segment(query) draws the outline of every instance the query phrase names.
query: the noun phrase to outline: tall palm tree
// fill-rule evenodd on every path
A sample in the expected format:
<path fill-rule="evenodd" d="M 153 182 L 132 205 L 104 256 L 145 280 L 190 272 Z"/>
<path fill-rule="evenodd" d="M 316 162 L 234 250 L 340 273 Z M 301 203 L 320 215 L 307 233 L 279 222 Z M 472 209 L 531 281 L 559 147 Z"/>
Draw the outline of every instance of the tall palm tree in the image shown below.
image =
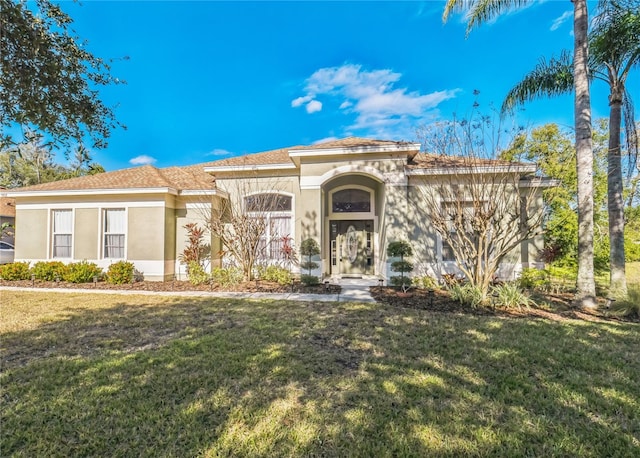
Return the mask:
<path fill-rule="evenodd" d="M 608 166 L 608 204 L 610 251 L 610 280 L 611 292 L 615 295 L 626 295 L 627 289 L 625 273 L 624 226 L 624 207 L 621 144 L 621 129 L 623 118 L 626 131 L 627 150 L 630 155 L 636 156 L 638 148 L 638 135 L 635 123 L 633 105 L 630 95 L 625 86 L 630 70 L 640 64 L 640 2 L 634 9 L 622 8 L 614 4 L 603 11 L 594 21 L 595 25 L 589 36 L 589 71 L 592 78 L 606 82 L 609 87 L 609 104 L 610 108 L 609 125 Z M 574 82 L 572 57 L 570 53 L 564 51 L 558 59 L 551 59 L 548 63 L 543 60 L 515 86 L 508 93 L 502 107 L 503 112 L 511 110 L 514 106 L 539 97 L 572 92 Z"/>
<path fill-rule="evenodd" d="M 578 275 L 574 303 L 585 308 L 595 308 L 594 246 L 593 241 L 594 230 L 593 175 L 593 157 L 590 92 L 587 61 L 588 53 L 588 44 L 587 35 L 589 22 L 587 8 L 587 0 L 572 0 L 574 15 L 574 52 L 573 69 L 575 93 L 574 104 L 574 120 L 575 124 L 578 191 Z M 450 13 L 456 11 L 467 11 L 467 33 L 476 26 L 509 10 L 530 5 L 534 0 L 447 0 L 442 20 L 447 20 Z"/>

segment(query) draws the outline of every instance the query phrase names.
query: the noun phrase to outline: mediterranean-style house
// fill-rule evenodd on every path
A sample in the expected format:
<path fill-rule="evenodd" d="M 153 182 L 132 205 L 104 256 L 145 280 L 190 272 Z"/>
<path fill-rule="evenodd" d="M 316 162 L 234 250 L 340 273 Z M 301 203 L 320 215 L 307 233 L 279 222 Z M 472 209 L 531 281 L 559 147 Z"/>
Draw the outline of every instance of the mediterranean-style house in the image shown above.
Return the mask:
<path fill-rule="evenodd" d="M 531 179 L 521 179 L 523 188 L 536 189 L 537 198 L 531 211 L 541 211 L 541 186 L 535 185 L 535 166 L 528 163 L 506 168 L 501 161 L 487 161 L 472 170 L 462 170 L 466 166 L 457 158 L 422 154 L 418 143 L 351 138 L 305 146 L 296 146 L 189 166 L 158 168 L 148 165 L 5 191 L 5 197 L 15 198 L 16 221 L 15 260 L 23 261 L 61 260 L 67 262 L 86 260 L 105 268 L 116 260 L 128 260 L 149 280 L 166 280 L 184 276 L 185 270 L 179 259 L 187 240 L 185 225 L 192 222 L 201 223 L 216 209 L 229 202 L 239 202 L 250 217 L 257 195 L 278 195 L 272 206 L 256 216 L 268 219 L 261 255 L 267 263 L 281 258 L 282 237 L 287 236 L 297 245 L 306 238 L 315 238 L 321 249 L 316 274 L 326 277 L 365 276 L 388 278 L 391 274 L 385 248 L 391 240 L 410 240 L 414 248 L 415 274 L 437 277 L 456 268 L 450 252 L 430 224 L 428 216 L 414 203 L 418 192 L 451 175 L 517 173 Z M 510 277 L 524 266 L 534 265 L 535 255 L 543 242 L 539 236 L 520 244 L 501 270 L 501 276 Z M 223 246 L 212 236 L 212 265 L 224 262 Z"/>

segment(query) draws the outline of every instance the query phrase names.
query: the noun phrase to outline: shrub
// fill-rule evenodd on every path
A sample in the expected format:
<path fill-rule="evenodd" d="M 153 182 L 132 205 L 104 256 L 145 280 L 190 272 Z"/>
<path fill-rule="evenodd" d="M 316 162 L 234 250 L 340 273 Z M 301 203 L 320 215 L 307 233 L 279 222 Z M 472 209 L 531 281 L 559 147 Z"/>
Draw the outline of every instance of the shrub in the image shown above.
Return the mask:
<path fill-rule="evenodd" d="M 40 261 L 35 264 L 31 270 L 31 273 L 34 274 L 36 279 L 46 281 L 54 281 L 58 277 L 64 279 L 67 267 L 63 262 L 57 261 Z"/>
<path fill-rule="evenodd" d="M 193 260 L 188 263 L 188 278 L 190 283 L 194 285 L 199 285 L 205 283 L 209 281 L 211 277 L 204 269 L 204 268 L 198 261 Z"/>
<path fill-rule="evenodd" d="M 394 276 L 389 278 L 389 280 L 390 284 L 397 287 L 401 287 L 405 288 L 411 286 L 412 284 L 412 280 L 410 277 L 398 276 Z"/>
<path fill-rule="evenodd" d="M 464 305 L 467 305 L 473 308 L 476 308 L 484 304 L 484 300 L 482 292 L 479 286 L 474 286 L 468 283 L 464 284 L 457 283 L 450 286 L 449 291 L 451 298 L 459 302 Z"/>
<path fill-rule="evenodd" d="M 63 280 L 73 283 L 85 283 L 92 282 L 94 277 L 101 277 L 103 273 L 102 269 L 98 267 L 95 263 L 90 263 L 85 260 L 84 261 L 69 264 L 65 270 Z"/>
<path fill-rule="evenodd" d="M 16 262 L 7 264 L 0 265 L 0 278 L 10 281 L 27 280 L 31 278 L 31 275 L 28 262 Z"/>
<path fill-rule="evenodd" d="M 425 276 L 415 277 L 411 280 L 415 286 L 424 289 L 437 289 L 438 285 L 437 280 L 432 277 L 428 275 L 423 275 Z"/>
<path fill-rule="evenodd" d="M 316 276 L 303 274 L 300 279 L 301 283 L 302 283 L 306 286 L 314 286 L 319 284 L 320 283 L 318 277 Z"/>
<path fill-rule="evenodd" d="M 411 256 L 413 252 L 410 244 L 406 241 L 393 241 L 395 242 L 390 242 L 387 248 L 387 255 L 390 257 L 399 257 L 400 261 L 395 261 L 391 263 L 391 271 L 401 273 L 400 277 L 391 277 L 390 282 L 396 286 L 400 286 L 404 289 L 411 285 L 411 278 L 404 278 L 404 274 L 412 271 L 414 266 L 403 258 L 406 256 Z"/>
<path fill-rule="evenodd" d="M 270 281 L 275 282 L 282 286 L 290 284 L 293 278 L 291 273 L 288 269 L 278 266 L 272 265 L 270 266 L 259 266 L 257 270 L 259 278 L 266 281 Z"/>
<path fill-rule="evenodd" d="M 617 315 L 628 317 L 633 317 L 640 318 L 640 286 L 629 286 L 626 297 L 615 301 L 612 306 L 612 312 Z"/>
<path fill-rule="evenodd" d="M 530 289 L 542 287 L 546 285 L 548 281 L 547 275 L 547 271 L 534 268 L 525 268 L 520 275 L 518 282 L 520 287 L 526 289 Z"/>
<path fill-rule="evenodd" d="M 223 287 L 234 285 L 240 283 L 243 279 L 243 273 L 241 269 L 233 267 L 225 268 L 215 267 L 212 272 L 211 277 L 213 281 Z"/>
<path fill-rule="evenodd" d="M 119 261 L 110 265 L 107 271 L 106 278 L 107 282 L 113 284 L 123 284 L 130 283 L 134 281 L 134 264 L 130 262 L 124 261 Z"/>
<path fill-rule="evenodd" d="M 528 307 L 531 303 L 530 298 L 514 283 L 503 283 L 505 284 L 498 285 L 492 288 L 492 292 L 494 297 L 494 304 L 499 307 L 508 308 L 520 308 L 523 306 Z"/>
<path fill-rule="evenodd" d="M 187 271 L 190 272 L 189 269 L 193 262 L 202 265 L 203 261 L 210 257 L 211 248 L 210 245 L 205 243 L 205 229 L 199 227 L 197 223 L 188 223 L 182 227 L 186 229 L 188 242 L 182 253 L 179 255 L 179 259 L 182 263 L 187 265 Z"/>

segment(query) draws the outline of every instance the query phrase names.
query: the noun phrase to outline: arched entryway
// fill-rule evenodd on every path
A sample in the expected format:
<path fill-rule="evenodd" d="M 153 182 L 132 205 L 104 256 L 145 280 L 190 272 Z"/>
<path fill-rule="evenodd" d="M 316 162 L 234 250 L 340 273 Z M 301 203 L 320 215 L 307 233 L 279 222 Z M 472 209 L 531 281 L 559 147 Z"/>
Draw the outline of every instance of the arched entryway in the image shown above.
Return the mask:
<path fill-rule="evenodd" d="M 334 178 L 323 185 L 325 233 L 328 235 L 324 240 L 328 263 L 326 271 L 333 276 L 355 276 L 376 275 L 376 260 L 378 256 L 379 224 L 380 203 L 384 190 L 380 182 L 366 175 L 350 174 Z"/>

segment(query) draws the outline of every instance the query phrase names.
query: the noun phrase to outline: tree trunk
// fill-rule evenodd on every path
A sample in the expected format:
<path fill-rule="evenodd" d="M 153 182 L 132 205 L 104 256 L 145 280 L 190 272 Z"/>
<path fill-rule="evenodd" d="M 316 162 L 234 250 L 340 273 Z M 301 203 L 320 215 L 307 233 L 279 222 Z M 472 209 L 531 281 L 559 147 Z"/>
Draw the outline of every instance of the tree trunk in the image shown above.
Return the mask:
<path fill-rule="evenodd" d="M 624 221 L 624 211 L 622 175 L 620 125 L 621 127 L 622 88 L 615 84 L 611 84 L 610 105 L 609 134 L 607 193 L 610 247 L 610 294 L 614 296 L 626 296 L 627 288 L 625 273 Z"/>
<path fill-rule="evenodd" d="M 593 157 L 590 94 L 587 65 L 588 53 L 587 33 L 588 29 L 588 16 L 586 0 L 572 0 L 574 7 L 574 72 L 575 94 L 575 122 L 577 169 L 578 223 L 578 273 L 574 303 L 579 306 L 589 308 L 595 308 L 594 247 L 593 241 L 594 229 L 593 176 Z"/>

